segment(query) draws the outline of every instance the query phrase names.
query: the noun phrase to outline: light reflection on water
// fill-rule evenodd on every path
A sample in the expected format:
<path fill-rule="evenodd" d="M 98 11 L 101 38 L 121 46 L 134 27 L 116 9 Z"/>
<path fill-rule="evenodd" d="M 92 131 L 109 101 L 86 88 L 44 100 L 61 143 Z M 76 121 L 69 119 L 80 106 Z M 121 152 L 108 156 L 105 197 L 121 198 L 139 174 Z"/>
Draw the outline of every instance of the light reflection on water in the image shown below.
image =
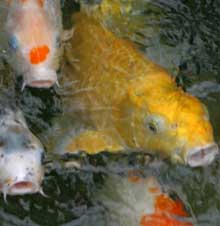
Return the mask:
<path fill-rule="evenodd" d="M 182 199 L 195 218 L 198 226 L 220 226 L 220 173 L 219 168 L 220 161 L 219 157 L 211 166 L 197 169 L 191 169 L 185 166 L 173 165 L 168 162 L 162 162 L 155 160 L 149 164 L 145 164 L 146 158 L 142 155 L 116 155 L 104 154 L 92 157 L 79 156 L 78 160 L 84 165 L 84 170 L 72 169 L 65 169 L 64 165 L 67 160 L 60 160 L 55 156 L 49 156 L 46 168 L 46 175 L 43 186 L 48 198 L 43 197 L 39 194 L 22 197 L 8 197 L 8 204 L 4 203 L 3 199 L 0 200 L 0 224 L 6 226 L 19 225 L 47 225 L 102 226 L 115 225 L 106 221 L 104 207 L 93 201 L 93 197 L 105 183 L 106 178 L 113 174 L 121 174 L 135 168 L 142 169 L 145 175 L 154 175 L 163 185 L 164 189 L 173 191 Z M 218 105 L 220 98 L 219 77 L 220 65 L 219 61 L 220 57 L 220 23 L 220 1 L 199 0 L 193 1 L 168 1 L 160 0 L 153 2 L 150 8 L 144 11 L 153 14 L 155 9 L 157 15 L 151 23 L 161 27 L 159 33 L 155 33 L 147 39 L 142 37 L 140 47 L 155 61 L 171 70 L 176 77 L 179 84 L 184 86 L 187 90 L 200 98 L 208 107 L 217 138 L 219 137 L 220 111 Z M 17 100 L 25 114 L 31 128 L 41 139 L 46 145 L 47 139 L 46 130 L 52 126 L 52 118 L 62 113 L 61 100 L 54 89 L 44 90 L 27 89 L 21 94 L 20 89 L 20 83 L 16 82 Z M 77 5 L 72 6 L 72 0 L 65 0 L 63 6 L 65 27 L 70 27 L 69 20 L 72 10 L 77 9 Z M 1 72 L 8 77 L 7 66 L 3 64 Z M 140 39 L 137 34 L 137 41 L 140 45 Z"/>

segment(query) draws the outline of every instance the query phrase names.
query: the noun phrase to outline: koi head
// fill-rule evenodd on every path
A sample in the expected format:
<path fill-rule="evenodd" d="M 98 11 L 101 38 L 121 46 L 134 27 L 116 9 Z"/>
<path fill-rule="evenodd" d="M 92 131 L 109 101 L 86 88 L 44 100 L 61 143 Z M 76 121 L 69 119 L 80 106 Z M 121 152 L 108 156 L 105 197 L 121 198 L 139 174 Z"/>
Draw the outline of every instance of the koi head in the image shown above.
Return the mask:
<path fill-rule="evenodd" d="M 0 121 L 0 129 L 1 133 L 0 138 L 0 190 L 4 195 L 5 200 L 7 195 L 7 194 L 14 195 L 21 195 L 31 193 L 41 192 L 41 185 L 44 175 L 42 162 L 43 152 L 43 148 L 40 142 L 29 130 L 26 125 L 26 123 L 20 111 L 13 112 L 13 111 L 6 109 L 5 113 L 2 117 Z"/>
<path fill-rule="evenodd" d="M 177 88 L 170 76 L 162 71 L 159 75 L 155 74 L 147 76 L 145 81 L 139 82 L 137 83 L 133 82 L 132 87 L 129 92 L 129 101 L 123 105 L 123 111 L 127 111 L 123 115 L 128 115 L 127 120 L 121 120 L 123 123 L 119 129 L 122 131 L 121 134 L 125 134 L 129 139 L 131 145 L 150 151 L 157 151 L 168 156 L 175 162 L 187 164 L 192 167 L 203 166 L 211 163 L 218 152 L 218 147 L 214 140 L 212 127 L 210 123 L 207 109 L 198 99 L 186 93 L 182 89 Z"/>
<path fill-rule="evenodd" d="M 43 1 L 33 0 L 27 0 L 19 2 L 13 0 L 11 4 L 10 3 L 8 16 L 6 24 L 6 32 L 8 35 L 8 41 L 11 52 L 13 56 L 12 65 L 16 70 L 19 73 L 23 74 L 24 86 L 47 88 L 51 87 L 57 80 L 57 75 L 56 71 L 58 67 L 58 62 L 57 57 L 59 44 L 58 41 L 58 29 L 54 19 L 54 22 L 49 15 L 50 10 L 46 11 L 43 5 Z M 53 8 L 53 5 L 49 6 Z"/>

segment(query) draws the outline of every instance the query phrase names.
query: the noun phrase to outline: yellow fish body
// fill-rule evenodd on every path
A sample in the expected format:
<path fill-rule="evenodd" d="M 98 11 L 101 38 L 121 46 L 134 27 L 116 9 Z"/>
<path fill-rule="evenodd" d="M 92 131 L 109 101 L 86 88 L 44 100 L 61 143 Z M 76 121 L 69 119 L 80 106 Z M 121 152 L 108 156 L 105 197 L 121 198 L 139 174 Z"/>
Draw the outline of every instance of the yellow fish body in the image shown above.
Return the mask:
<path fill-rule="evenodd" d="M 122 151 L 129 148 L 162 153 L 176 162 L 188 164 L 193 167 L 208 164 L 213 161 L 218 149 L 213 137 L 213 131 L 209 119 L 208 113 L 204 105 L 196 98 L 186 93 L 176 85 L 170 74 L 163 68 L 146 58 L 143 54 L 139 52 L 131 42 L 117 37 L 103 26 L 97 18 L 88 14 L 83 12 L 76 13 L 73 19 L 75 27 L 74 34 L 69 45 L 66 49 L 66 56 L 67 62 L 64 68 L 63 82 L 68 83 L 74 81 L 72 88 L 73 97 L 67 100 L 68 105 L 74 102 L 78 102 L 81 108 L 81 114 L 85 114 L 93 125 L 94 129 L 90 129 L 68 138 L 64 146 L 64 152 L 74 152 L 78 150 L 83 150 L 91 154 L 106 150 L 113 152 Z"/>

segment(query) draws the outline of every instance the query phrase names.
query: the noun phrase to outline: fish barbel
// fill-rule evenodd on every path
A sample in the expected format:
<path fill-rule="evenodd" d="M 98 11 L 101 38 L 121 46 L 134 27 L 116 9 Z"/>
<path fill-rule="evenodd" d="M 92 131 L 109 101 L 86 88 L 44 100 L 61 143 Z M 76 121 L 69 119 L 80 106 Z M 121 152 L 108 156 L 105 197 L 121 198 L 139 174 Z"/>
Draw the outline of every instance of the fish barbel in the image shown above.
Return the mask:
<path fill-rule="evenodd" d="M 172 199 L 168 193 L 163 192 L 159 183 L 154 177 L 142 178 L 138 176 L 134 176 L 124 177 L 116 175 L 110 175 L 102 188 L 95 195 L 94 200 L 100 202 L 105 208 L 106 212 L 105 216 L 109 226 L 111 225 L 126 226 L 193 226 L 189 215 L 185 209 L 183 202 L 179 199 Z"/>
<path fill-rule="evenodd" d="M 117 152 L 129 149 L 136 149 L 154 153 L 156 152 L 169 157 L 174 162 L 187 164 L 193 167 L 206 165 L 212 162 L 218 152 L 218 147 L 214 140 L 212 127 L 209 120 L 209 115 L 205 106 L 195 97 L 185 92 L 181 88 L 177 86 L 173 78 L 168 71 L 150 60 L 139 51 L 131 41 L 118 37 L 110 31 L 91 13 L 82 11 L 73 15 L 74 28 L 74 34 L 66 50 L 66 63 L 63 68 L 63 73 L 61 83 L 65 88 L 66 84 L 69 88 L 70 97 L 64 98 L 64 103 L 70 111 L 71 106 L 79 109 L 79 118 L 84 114 L 93 126 L 93 128 L 68 137 L 62 147 L 64 152 L 75 152 L 78 150 L 83 150 L 90 154 L 94 154 L 103 151 Z M 73 81 L 73 85 L 70 87 L 69 83 Z"/>
<path fill-rule="evenodd" d="M 8 3 L 8 14 L 5 28 L 12 58 L 9 60 L 13 68 L 19 73 L 23 75 L 23 87 L 26 86 L 45 88 L 51 87 L 57 80 L 57 75 L 56 70 L 58 69 L 59 61 L 59 52 L 61 28 L 61 12 L 59 1 L 43 0 L 10 0 Z"/>

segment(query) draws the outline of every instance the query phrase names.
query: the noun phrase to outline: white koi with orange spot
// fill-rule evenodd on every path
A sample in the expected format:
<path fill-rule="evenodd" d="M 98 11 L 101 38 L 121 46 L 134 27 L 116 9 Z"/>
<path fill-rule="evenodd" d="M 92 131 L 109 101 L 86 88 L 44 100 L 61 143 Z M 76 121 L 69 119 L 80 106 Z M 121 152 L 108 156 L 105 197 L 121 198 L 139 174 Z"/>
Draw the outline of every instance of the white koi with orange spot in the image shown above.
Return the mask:
<path fill-rule="evenodd" d="M 19 73 L 23 75 L 24 84 L 33 87 L 40 87 L 44 88 L 51 87 L 57 80 L 57 75 L 56 70 L 58 69 L 59 47 L 59 36 L 61 32 L 61 12 L 60 5 L 58 0 L 10 0 L 8 3 L 8 13 L 6 25 L 6 31 L 10 48 L 13 56 L 11 63 L 14 68 Z"/>
<path fill-rule="evenodd" d="M 183 204 L 181 200 L 177 199 L 177 200 L 172 199 L 168 194 L 163 192 L 159 183 L 154 177 L 142 178 L 138 176 L 130 176 L 127 178 L 119 176 L 114 175 L 114 176 L 111 175 L 107 181 L 104 186 L 99 192 L 95 194 L 95 200 L 102 203 L 107 211 L 106 218 L 107 216 L 106 222 L 108 222 L 108 226 L 114 226 L 112 225 L 123 226 L 193 226 L 190 219 L 189 220 L 189 215 L 185 209 Z"/>

